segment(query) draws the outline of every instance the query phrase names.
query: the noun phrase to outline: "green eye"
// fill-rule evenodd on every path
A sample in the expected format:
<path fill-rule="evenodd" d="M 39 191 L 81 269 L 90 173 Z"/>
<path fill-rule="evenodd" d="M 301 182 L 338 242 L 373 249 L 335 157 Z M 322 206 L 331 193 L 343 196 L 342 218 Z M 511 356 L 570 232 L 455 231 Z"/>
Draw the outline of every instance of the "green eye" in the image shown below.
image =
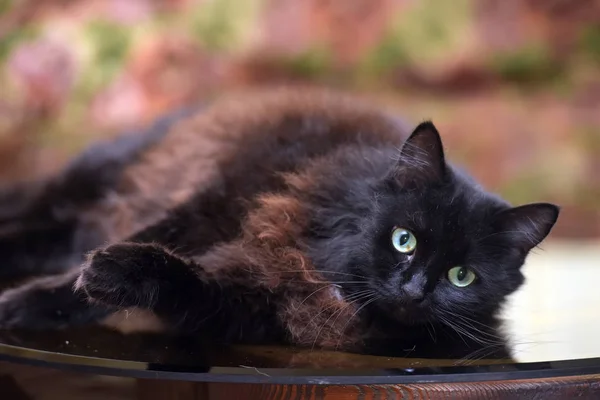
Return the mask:
<path fill-rule="evenodd" d="M 448 278 L 450 282 L 454 285 L 458 287 L 464 287 L 468 286 L 472 284 L 476 277 L 475 273 L 471 270 L 465 267 L 458 266 L 451 268 L 448 272 Z"/>
<path fill-rule="evenodd" d="M 412 253 L 416 248 L 417 244 L 417 240 L 413 233 L 403 228 L 395 228 L 392 233 L 392 238 L 391 236 L 392 243 L 395 249 L 400 252 L 405 254 Z"/>

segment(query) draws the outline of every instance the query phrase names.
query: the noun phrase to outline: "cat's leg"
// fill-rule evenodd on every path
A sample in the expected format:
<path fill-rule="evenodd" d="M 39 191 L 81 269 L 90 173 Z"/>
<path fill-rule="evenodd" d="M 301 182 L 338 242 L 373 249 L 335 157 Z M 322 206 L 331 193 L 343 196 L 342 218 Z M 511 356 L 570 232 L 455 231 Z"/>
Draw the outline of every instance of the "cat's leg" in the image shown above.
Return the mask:
<path fill-rule="evenodd" d="M 105 234 L 98 229 L 94 230 L 82 222 L 81 214 L 92 209 L 110 191 L 117 187 L 125 171 L 138 160 L 140 155 L 164 137 L 173 123 L 190 114 L 193 109 L 178 111 L 159 120 L 143 131 L 124 134 L 114 139 L 93 144 L 55 175 L 32 182 L 0 187 L 0 280 L 20 278 L 31 275 L 43 275 L 61 273 L 73 265 L 82 262 L 84 253 L 104 243 Z"/>
<path fill-rule="evenodd" d="M 44 187 L 44 182 L 40 181 L 32 181 L 30 182 L 22 182 L 9 184 L 0 186 L 0 226 L 10 226 L 13 222 L 17 221 L 30 212 L 34 205 L 34 201 L 40 194 Z"/>
<path fill-rule="evenodd" d="M 85 167 L 84 163 L 80 161 L 56 175 L 43 180 L 3 187 L 0 187 L 0 281 L 19 279 L 30 276 L 59 274 L 82 262 L 84 253 L 102 243 L 102 239 L 95 236 L 89 229 L 81 236 L 80 211 L 83 207 L 89 207 L 100 197 L 103 191 L 98 181 L 101 173 Z"/>
<path fill-rule="evenodd" d="M 0 329 L 17 329 L 22 328 L 36 330 L 57 329 L 96 323 L 114 312 L 113 308 L 103 305 L 90 303 L 84 294 L 74 292 L 73 287 L 79 273 L 77 269 L 61 275 L 39 278 L 21 286 L 4 291 L 0 296 Z"/>
<path fill-rule="evenodd" d="M 54 213 L 53 204 L 46 201 L 48 191 L 51 185 L 49 181 L 37 181 L 0 187 L 0 281 L 16 279 L 31 275 L 60 273 L 71 265 L 72 239 L 74 234 L 76 222 L 75 218 L 67 215 L 59 216 Z"/>
<path fill-rule="evenodd" d="M 180 258 L 159 245 L 154 244 L 120 243 L 99 251 L 91 256 L 87 266 L 83 268 L 76 287 L 93 301 L 120 308 L 136 307 L 150 310 L 168 325 L 180 332 L 201 332 L 213 335 L 222 341 L 235 341 L 256 342 L 284 339 L 284 334 L 277 318 L 277 295 L 241 276 L 221 280 L 197 263 Z"/>
<path fill-rule="evenodd" d="M 4 283 L 11 280 L 15 280 L 30 276 L 41 275 L 51 275 L 63 272 L 78 262 L 82 258 L 83 252 L 75 252 L 73 248 L 73 238 L 75 230 L 74 221 L 64 223 L 50 223 L 46 226 L 38 228 L 26 229 L 6 235 L 0 235 L 0 281 Z"/>

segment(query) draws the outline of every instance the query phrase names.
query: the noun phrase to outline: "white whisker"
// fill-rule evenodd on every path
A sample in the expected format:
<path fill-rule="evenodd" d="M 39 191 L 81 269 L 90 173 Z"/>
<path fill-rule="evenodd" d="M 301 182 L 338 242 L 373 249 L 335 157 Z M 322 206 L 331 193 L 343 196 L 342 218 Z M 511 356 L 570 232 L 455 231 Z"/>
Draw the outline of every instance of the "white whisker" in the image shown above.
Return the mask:
<path fill-rule="evenodd" d="M 341 331 L 341 335 L 343 335 L 348 325 L 357 314 L 364 308 L 379 298 L 376 294 L 374 297 L 368 300 L 363 304 L 352 314 L 343 327 Z M 336 344 L 336 350 L 337 350 L 340 344 L 341 338 L 341 336 Z"/>

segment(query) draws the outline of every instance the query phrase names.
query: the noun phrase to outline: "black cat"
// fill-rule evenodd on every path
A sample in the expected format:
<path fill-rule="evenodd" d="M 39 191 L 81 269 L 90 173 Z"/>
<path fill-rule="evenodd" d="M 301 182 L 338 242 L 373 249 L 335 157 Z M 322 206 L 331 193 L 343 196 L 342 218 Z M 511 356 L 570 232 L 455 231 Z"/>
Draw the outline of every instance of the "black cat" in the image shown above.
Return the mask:
<path fill-rule="evenodd" d="M 316 90 L 284 89 L 225 98 L 203 112 L 191 112 L 162 123 L 145 135 L 128 135 L 113 143 L 94 146 L 57 177 L 4 192 L 0 227 L 1 275 L 63 273 L 5 291 L 0 298 L 0 328 L 50 329 L 88 323 L 122 324 L 113 317 L 123 310 L 150 310 L 165 328 L 180 332 L 208 334 L 224 342 L 281 343 L 370 353 L 428 355 L 443 349 L 447 357 L 484 356 L 508 356 L 495 317 L 505 298 L 523 283 L 521 268 L 529 251 L 547 236 L 560 214 L 556 205 L 541 203 L 514 207 L 486 190 L 445 161 L 441 139 L 432 122 L 420 123 L 409 136 L 397 119 L 348 96 Z"/>

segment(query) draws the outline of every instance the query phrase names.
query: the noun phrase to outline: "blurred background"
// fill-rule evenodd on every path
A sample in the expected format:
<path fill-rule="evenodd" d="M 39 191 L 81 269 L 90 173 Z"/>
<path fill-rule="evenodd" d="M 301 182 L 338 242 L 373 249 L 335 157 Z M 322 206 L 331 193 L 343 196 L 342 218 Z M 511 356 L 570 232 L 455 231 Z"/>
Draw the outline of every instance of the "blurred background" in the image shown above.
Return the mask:
<path fill-rule="evenodd" d="M 600 356 L 596 339 L 600 334 L 597 312 L 600 296 L 595 286 L 600 278 L 600 61 L 600 2 L 595 0 L 343 0 L 0 0 L 0 178 L 4 181 L 26 179 L 58 169 L 70 157 L 92 141 L 145 125 L 161 114 L 192 102 L 206 102 L 229 89 L 280 83 L 321 85 L 355 92 L 391 108 L 413 123 L 429 117 L 439 126 L 451 159 L 467 167 L 485 186 L 517 204 L 533 201 L 549 201 L 561 204 L 563 212 L 549 242 L 530 259 L 527 271 L 529 282 L 510 309 L 513 331 L 528 341 L 539 341 L 523 360 Z M 549 346 L 540 345 L 539 335 L 550 333 Z"/>
<path fill-rule="evenodd" d="M 0 179 L 23 179 L 59 168 L 66 159 L 93 140 L 143 125 L 165 112 L 191 102 L 203 102 L 231 88 L 287 82 L 329 86 L 361 93 L 392 107 L 412 123 L 430 117 L 439 125 L 452 159 L 467 166 L 489 188 L 518 203 L 543 199 L 563 205 L 563 216 L 554 233 L 554 238 L 585 239 L 600 237 L 600 3 L 596 0 L 469 0 L 241 0 L 0 0 Z"/>
<path fill-rule="evenodd" d="M 600 251 L 600 1 L 591 0 L 185 0 L 0 0 L 0 181 L 26 180 L 56 170 L 90 142 L 144 126 L 163 113 L 190 103 L 205 102 L 228 90 L 260 85 L 292 83 L 332 87 L 354 92 L 392 109 L 413 123 L 432 118 L 443 135 L 450 159 L 467 167 L 487 188 L 518 204 L 533 201 L 551 201 L 562 205 L 562 215 L 549 240 L 529 257 L 525 270 L 527 283 L 506 306 L 507 330 L 520 361 L 531 361 L 599 357 Z M 32 398 L 133 398 L 134 383 L 132 379 L 92 377 L 0 363 L 0 373 L 12 376 Z"/>

